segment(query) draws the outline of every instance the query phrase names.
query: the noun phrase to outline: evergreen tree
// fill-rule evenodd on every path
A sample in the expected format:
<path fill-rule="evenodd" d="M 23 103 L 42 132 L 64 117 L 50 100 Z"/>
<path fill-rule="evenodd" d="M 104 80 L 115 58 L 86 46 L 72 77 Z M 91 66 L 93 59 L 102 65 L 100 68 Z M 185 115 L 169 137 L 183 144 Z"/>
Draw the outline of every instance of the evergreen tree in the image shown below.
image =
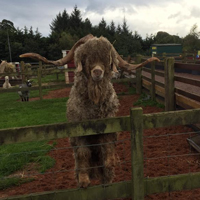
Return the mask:
<path fill-rule="evenodd" d="M 22 29 L 14 27 L 14 23 L 8 20 L 4 19 L 0 23 L 0 59 L 10 61 L 10 51 L 14 62 L 15 61 L 20 61 L 19 55 L 26 52 L 36 52 L 53 60 L 58 59 L 62 56 L 61 50 L 66 49 L 70 49 L 78 39 L 90 33 L 97 37 L 104 36 L 114 45 L 119 54 L 126 56 L 130 55 L 133 56 L 139 53 L 149 55 L 150 48 L 153 43 L 179 43 L 183 44 L 183 49 L 189 52 L 200 50 L 200 42 L 199 38 L 200 34 L 197 30 L 198 28 L 196 24 L 192 25 L 190 32 L 183 39 L 176 35 L 171 35 L 165 32 L 158 32 L 156 36 L 151 34 L 150 36 L 147 35 L 144 41 L 137 31 L 130 31 L 125 17 L 121 25 L 115 26 L 113 19 L 109 26 L 103 17 L 98 25 L 93 26 L 89 18 L 82 20 L 81 12 L 76 5 L 70 15 L 65 10 L 57 15 L 50 25 L 51 33 L 48 37 L 42 37 L 42 36 L 38 29 L 33 30 L 33 27 L 27 28 L 26 26 Z"/>
<path fill-rule="evenodd" d="M 70 25 L 70 21 L 69 16 L 66 10 L 64 10 L 61 15 L 61 13 L 60 13 L 57 15 L 55 19 L 54 18 L 51 24 L 50 23 L 50 28 L 53 34 L 54 33 L 60 33 L 67 30 L 68 28 L 69 30 Z"/>
<path fill-rule="evenodd" d="M 83 23 L 83 30 L 82 31 L 83 35 L 81 36 L 84 36 L 90 33 L 92 33 L 92 24 L 88 18 L 87 17 Z"/>
<path fill-rule="evenodd" d="M 108 28 L 108 29 L 110 36 L 114 37 L 115 33 L 116 33 L 116 29 L 114 21 L 112 20 L 109 27 Z"/>

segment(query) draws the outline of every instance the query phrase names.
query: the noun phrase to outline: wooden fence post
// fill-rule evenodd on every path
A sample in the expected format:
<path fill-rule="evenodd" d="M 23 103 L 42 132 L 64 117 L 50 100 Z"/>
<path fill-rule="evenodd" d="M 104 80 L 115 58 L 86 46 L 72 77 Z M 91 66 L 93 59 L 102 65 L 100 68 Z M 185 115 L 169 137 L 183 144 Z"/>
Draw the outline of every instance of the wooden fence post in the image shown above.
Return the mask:
<path fill-rule="evenodd" d="M 166 57 L 164 66 L 165 70 L 165 111 L 171 111 L 175 110 L 175 96 L 174 75 L 174 58 L 170 57 L 168 58 L 167 59 Z"/>
<path fill-rule="evenodd" d="M 27 81 L 29 78 L 29 74 L 28 76 L 29 70 L 28 69 L 28 65 L 26 64 L 24 69 L 26 74 L 25 76 Z"/>
<path fill-rule="evenodd" d="M 152 101 L 153 100 L 155 100 L 155 62 L 154 60 L 151 64 L 151 89 L 150 93 Z"/>
<path fill-rule="evenodd" d="M 167 54 L 165 52 L 162 54 L 163 58 L 164 59 L 165 59 Z"/>
<path fill-rule="evenodd" d="M 21 74 L 22 82 L 23 84 L 25 81 L 25 73 L 24 75 L 25 71 L 25 65 L 24 61 L 21 61 L 20 64 L 21 68 L 21 72 L 22 76 Z"/>
<path fill-rule="evenodd" d="M 136 72 L 136 92 L 137 94 L 141 94 L 142 92 L 142 69 L 140 68 L 141 69 L 137 69 Z M 136 58 L 136 63 L 141 63 L 142 57 L 141 55 L 137 55 Z"/>
<path fill-rule="evenodd" d="M 187 57 L 185 51 L 182 55 L 182 62 L 185 63 L 186 63 Z"/>
<path fill-rule="evenodd" d="M 130 113 L 131 121 L 131 151 L 132 171 L 132 199 L 135 200 L 143 200 L 144 198 L 144 178 L 143 165 L 144 161 L 143 154 L 143 112 L 142 108 L 132 108 Z"/>
<path fill-rule="evenodd" d="M 40 100 L 42 100 L 43 99 L 42 94 L 42 63 L 40 60 L 39 64 L 38 73 L 38 80 L 39 92 Z"/>

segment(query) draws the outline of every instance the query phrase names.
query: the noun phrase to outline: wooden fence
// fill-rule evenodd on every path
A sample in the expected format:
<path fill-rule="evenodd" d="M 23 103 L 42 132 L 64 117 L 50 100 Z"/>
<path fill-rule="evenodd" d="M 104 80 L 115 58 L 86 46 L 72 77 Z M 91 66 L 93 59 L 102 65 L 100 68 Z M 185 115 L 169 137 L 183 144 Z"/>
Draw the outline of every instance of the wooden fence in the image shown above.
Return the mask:
<path fill-rule="evenodd" d="M 200 93 L 194 93 L 185 90 L 181 88 L 176 88 L 175 85 L 176 81 L 184 84 L 188 84 L 193 86 L 200 87 L 200 80 L 189 78 L 184 77 L 179 75 L 174 71 L 177 69 L 195 71 L 200 72 L 200 64 L 188 64 L 176 62 L 175 58 L 171 57 L 167 57 L 159 63 L 152 62 L 150 67 L 144 67 L 136 71 L 135 75 L 137 76 L 137 80 L 141 80 L 141 87 L 138 83 L 139 88 L 138 91 L 142 92 L 142 88 L 143 89 L 148 92 L 153 100 L 157 99 L 158 100 L 165 99 L 161 102 L 165 104 L 165 110 L 168 111 L 175 110 L 177 105 L 181 107 L 185 109 L 200 108 Z M 157 81 L 156 76 L 162 78 L 162 81 Z M 146 72 L 149 76 L 143 75 L 142 71 Z M 156 69 L 157 66 L 160 69 Z"/>
<path fill-rule="evenodd" d="M 155 56 L 162 60 L 163 60 L 167 57 L 173 57 L 175 58 L 177 62 L 184 63 L 191 63 L 196 64 L 194 63 L 200 64 L 200 60 L 197 56 L 197 52 L 189 53 L 184 52 L 182 53 L 160 53 L 153 55 Z"/>
<path fill-rule="evenodd" d="M 49 140 L 67 137 L 81 136 L 97 134 L 103 134 L 113 132 L 130 131 L 131 137 L 131 152 L 132 174 L 132 179 L 133 180 L 105 185 L 101 185 L 87 188 L 88 189 L 80 189 L 62 190 L 39 193 L 6 198 L 10 200 L 42 200 L 46 199 L 67 200 L 75 200 L 79 199 L 86 200 L 93 200 L 124 198 L 132 197 L 135 200 L 143 200 L 146 195 L 158 193 L 177 191 L 200 188 L 200 172 L 185 174 L 150 178 L 144 177 L 143 164 L 144 160 L 143 153 L 143 130 L 147 129 L 171 126 L 193 124 L 200 122 L 200 109 L 187 110 L 183 111 L 174 111 L 150 114 L 143 114 L 142 108 L 135 108 L 130 110 L 130 116 L 93 120 L 76 123 L 65 123 L 17 128 L 6 129 L 0 130 L 0 145 L 5 144 L 9 144 L 23 142 L 34 141 Z"/>
<path fill-rule="evenodd" d="M 180 88 L 175 88 L 175 81 L 182 82 L 183 84 L 187 84 L 196 86 L 200 87 L 200 80 L 189 78 L 183 77 L 174 72 L 177 70 L 192 70 L 200 73 L 200 64 L 188 63 L 177 62 L 174 57 L 165 57 L 160 63 L 156 62 L 151 63 L 151 67 L 144 67 L 141 69 L 136 70 L 136 77 L 131 79 L 123 79 L 113 80 L 113 82 L 131 82 L 135 84 L 137 94 L 141 94 L 142 90 L 145 89 L 148 91 L 154 101 L 155 99 L 160 100 L 159 96 L 164 99 L 165 109 L 166 111 L 175 110 L 177 105 L 185 109 L 200 108 L 200 95 L 186 91 Z M 49 89 L 61 87 L 71 87 L 73 83 L 69 83 L 67 84 L 63 82 L 62 83 L 50 84 L 47 85 L 42 83 L 42 77 L 46 75 L 52 74 L 56 75 L 70 71 L 75 71 L 72 69 L 56 69 L 51 66 L 50 70 L 47 65 L 43 65 L 40 61 L 38 66 L 36 66 L 36 70 L 30 71 L 22 61 L 21 63 L 22 69 L 22 73 L 14 73 L 10 74 L 6 73 L 0 75 L 8 75 L 12 76 L 21 74 L 23 83 L 27 77 L 36 76 L 38 80 L 38 85 L 28 89 L 31 90 L 39 90 L 39 96 L 41 101 L 43 99 L 42 92 L 43 89 Z M 27 89 L 12 88 L 8 89 L 0 89 L 0 93 L 3 92 L 16 92 L 20 90 L 25 90 Z M 140 55 L 136 58 L 137 62 L 141 62 L 142 58 Z M 163 81 L 157 81 L 155 77 L 162 77 Z M 143 75 L 143 71 L 151 75 L 148 77 Z M 157 70 L 157 67 L 161 68 L 163 70 Z"/>
<path fill-rule="evenodd" d="M 1 73 L 0 75 L 3 76 L 21 76 L 22 78 L 22 83 L 26 82 L 24 81 L 32 77 L 37 77 L 38 83 L 39 84 L 28 89 L 29 91 L 36 90 L 38 90 L 40 99 L 41 100 L 43 99 L 42 90 L 47 89 L 62 88 L 67 87 L 71 87 L 73 84 L 73 82 L 71 83 L 62 82 L 58 83 L 53 83 L 43 84 L 42 81 L 42 77 L 46 76 L 47 75 L 56 75 L 57 79 L 58 78 L 58 74 L 63 74 L 66 72 L 74 72 L 74 69 L 58 69 L 54 67 L 56 66 L 50 65 L 42 65 L 42 62 L 39 62 L 39 65 L 34 66 L 35 69 L 33 71 L 29 70 L 28 69 L 25 65 L 24 62 L 21 62 L 21 72 L 13 73 Z M 134 79 L 116 79 L 112 80 L 113 83 L 136 83 L 136 84 L 136 85 L 141 84 L 141 81 L 140 80 L 136 82 L 136 81 L 135 77 Z M 28 90 L 25 88 L 14 87 L 7 89 L 0 89 L 0 93 L 11 92 L 24 91 Z"/>
<path fill-rule="evenodd" d="M 129 116 L 86 121 L 78 123 L 65 123 L 35 126 L 19 128 L 3 129 L 0 130 L 0 145 L 5 144 L 9 144 L 22 142 L 48 140 L 69 137 L 97 134 L 103 134 L 113 132 L 130 131 L 131 135 L 132 167 L 132 180 L 130 181 L 90 187 L 87 189 L 81 189 L 63 190 L 33 194 L 7 198 L 5 199 L 26 200 L 30 199 L 34 200 L 51 199 L 66 200 L 81 199 L 94 200 L 92 199 L 100 200 L 104 198 L 111 199 L 132 197 L 135 200 L 143 200 L 145 195 L 166 192 L 171 191 L 169 192 L 191 189 L 200 188 L 200 173 L 196 173 L 150 178 L 144 177 L 143 166 L 143 145 L 142 141 L 144 129 L 154 128 L 178 125 L 183 125 L 200 123 L 200 109 L 180 111 L 169 111 L 174 109 L 176 92 L 174 94 L 174 81 L 176 78 L 174 75 L 174 58 L 165 58 L 165 73 L 156 72 L 154 62 L 151 66 L 151 69 L 144 69 L 151 73 L 151 80 L 147 81 L 151 84 L 146 84 L 147 80 L 143 78 L 141 70 L 137 70 L 137 77 L 132 80 L 136 85 L 136 89 L 138 93 L 141 93 L 142 87 L 146 85 L 150 92 L 152 100 L 156 98 L 156 95 L 161 94 L 165 99 L 165 107 L 169 112 L 150 114 L 143 114 L 142 108 L 131 109 Z M 47 86 L 42 86 L 41 79 L 42 68 L 40 63 L 40 67 L 38 70 L 38 81 L 39 85 L 36 89 L 42 89 Z M 154 77 L 158 74 L 165 77 L 165 84 L 157 83 Z M 20 89 L 10 89 L 7 91 L 17 91 Z M 162 90 L 160 85 L 164 86 Z"/>

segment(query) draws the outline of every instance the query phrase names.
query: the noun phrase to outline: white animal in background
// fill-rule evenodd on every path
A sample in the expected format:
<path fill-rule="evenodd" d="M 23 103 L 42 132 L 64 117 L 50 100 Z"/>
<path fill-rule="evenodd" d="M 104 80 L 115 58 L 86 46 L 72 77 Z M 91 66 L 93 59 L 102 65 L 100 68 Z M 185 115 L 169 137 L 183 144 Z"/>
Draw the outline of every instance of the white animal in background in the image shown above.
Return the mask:
<path fill-rule="evenodd" d="M 6 61 L 1 60 L 3 61 L 0 63 L 0 74 L 3 73 L 15 73 L 16 71 L 15 65 L 11 63 L 9 63 Z M 13 76 L 12 79 L 16 78 L 17 77 Z"/>
<path fill-rule="evenodd" d="M 9 77 L 7 76 L 5 76 L 5 81 L 3 85 L 3 89 L 6 89 L 11 88 L 11 84 L 9 82 Z"/>

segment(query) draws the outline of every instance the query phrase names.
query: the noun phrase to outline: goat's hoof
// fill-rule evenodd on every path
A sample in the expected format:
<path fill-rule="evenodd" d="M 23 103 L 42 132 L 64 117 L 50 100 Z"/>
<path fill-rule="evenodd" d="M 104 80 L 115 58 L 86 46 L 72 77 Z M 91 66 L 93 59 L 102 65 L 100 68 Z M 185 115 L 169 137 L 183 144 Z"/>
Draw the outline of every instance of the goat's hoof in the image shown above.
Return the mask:
<path fill-rule="evenodd" d="M 90 181 L 89 177 L 87 173 L 80 173 L 79 176 L 79 187 L 82 188 L 86 188 L 90 185 Z"/>

